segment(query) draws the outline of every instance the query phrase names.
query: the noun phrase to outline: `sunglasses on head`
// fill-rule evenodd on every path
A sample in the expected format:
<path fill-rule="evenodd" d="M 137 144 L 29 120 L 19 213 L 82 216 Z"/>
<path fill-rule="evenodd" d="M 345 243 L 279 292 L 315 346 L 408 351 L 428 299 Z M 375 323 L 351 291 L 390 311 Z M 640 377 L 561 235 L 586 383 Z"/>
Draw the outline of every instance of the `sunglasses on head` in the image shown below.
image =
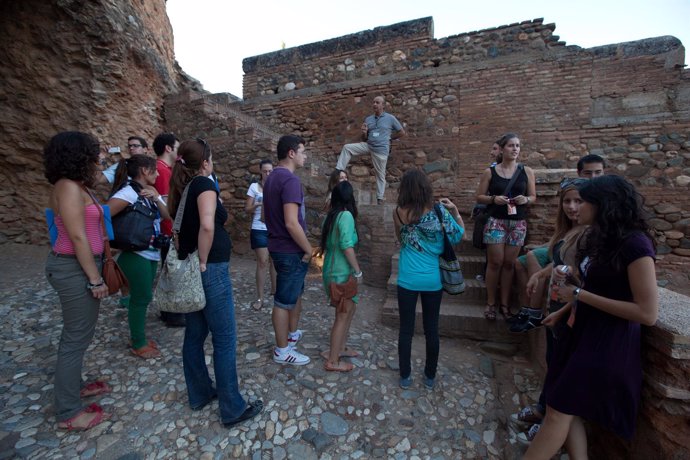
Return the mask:
<path fill-rule="evenodd" d="M 573 187 L 579 187 L 584 184 L 589 180 L 587 179 L 581 178 L 577 177 L 579 178 L 564 178 L 560 183 L 560 189 L 562 190 L 566 188 Z"/>

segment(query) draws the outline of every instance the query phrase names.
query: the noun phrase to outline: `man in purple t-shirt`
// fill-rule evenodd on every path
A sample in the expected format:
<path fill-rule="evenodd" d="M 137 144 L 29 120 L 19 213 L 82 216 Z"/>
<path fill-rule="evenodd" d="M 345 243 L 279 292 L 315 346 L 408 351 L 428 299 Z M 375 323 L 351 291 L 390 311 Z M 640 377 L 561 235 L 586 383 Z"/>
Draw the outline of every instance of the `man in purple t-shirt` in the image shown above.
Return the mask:
<path fill-rule="evenodd" d="M 265 222 L 268 232 L 268 249 L 277 273 L 276 288 L 272 318 L 276 341 L 276 346 L 273 356 L 275 362 L 282 364 L 304 365 L 310 363 L 310 358 L 298 352 L 295 348 L 303 333 L 298 327 L 302 306 L 302 295 L 304 288 L 304 281 L 312 254 L 312 248 L 306 236 L 306 226 L 300 209 L 305 201 L 299 177 L 294 174 L 295 170 L 304 166 L 306 158 L 304 141 L 300 136 L 286 135 L 280 138 L 277 147 L 278 164 L 266 180 L 264 187 L 263 209 Z"/>

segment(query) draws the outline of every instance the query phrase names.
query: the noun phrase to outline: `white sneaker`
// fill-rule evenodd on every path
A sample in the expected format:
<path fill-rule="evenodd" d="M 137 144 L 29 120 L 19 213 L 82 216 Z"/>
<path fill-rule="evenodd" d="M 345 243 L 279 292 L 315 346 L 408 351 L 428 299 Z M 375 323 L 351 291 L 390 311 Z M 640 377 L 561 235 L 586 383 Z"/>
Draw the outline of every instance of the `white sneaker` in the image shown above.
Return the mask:
<path fill-rule="evenodd" d="M 295 331 L 294 336 L 290 334 L 288 336 L 288 346 L 291 350 L 292 349 L 296 347 L 298 342 L 300 341 L 303 336 L 303 331 L 299 329 Z"/>
<path fill-rule="evenodd" d="M 282 364 L 290 364 L 299 366 L 308 364 L 310 361 L 309 357 L 300 353 L 294 349 L 290 348 L 285 353 L 281 354 L 274 350 L 273 360 L 277 363 Z"/>

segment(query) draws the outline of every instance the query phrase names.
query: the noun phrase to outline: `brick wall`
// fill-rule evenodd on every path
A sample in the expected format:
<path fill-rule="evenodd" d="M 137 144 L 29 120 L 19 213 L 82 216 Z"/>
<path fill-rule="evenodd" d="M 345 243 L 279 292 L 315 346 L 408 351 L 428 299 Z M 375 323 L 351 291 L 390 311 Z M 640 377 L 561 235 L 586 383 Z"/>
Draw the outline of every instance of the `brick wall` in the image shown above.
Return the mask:
<path fill-rule="evenodd" d="M 396 184 L 405 168 L 420 166 L 430 173 L 437 195 L 455 199 L 465 214 L 471 209 L 479 176 L 486 164 L 491 143 L 505 131 L 519 132 L 523 147 L 522 160 L 535 169 L 574 168 L 580 156 L 595 152 L 607 158 L 610 171 L 625 175 L 637 185 L 657 213 L 659 220 L 653 222 L 660 233 L 661 251 L 685 255 L 690 248 L 688 237 L 690 162 L 690 75 L 682 69 L 685 50 L 676 38 L 664 37 L 589 49 L 563 45 L 552 33 L 555 27 L 536 20 L 435 40 L 431 38 L 429 18 L 330 40 L 317 45 L 290 49 L 245 59 L 245 101 L 240 104 L 242 111 L 286 132 L 297 132 L 309 139 L 312 165 L 325 172 L 332 168 L 343 143 L 357 141 L 362 118 L 371 113 L 372 97 L 383 93 L 389 104 L 388 110 L 404 123 L 409 136 L 395 142 L 388 168 L 389 198 L 394 199 Z M 553 208 L 535 207 L 532 214 L 531 242 L 548 240 Z M 354 180 L 369 191 L 374 187 L 370 169 L 353 168 Z M 269 79 L 281 84 L 271 91 L 261 85 Z M 316 68 L 329 73 L 331 80 L 317 76 Z M 664 203 L 674 203 L 670 211 L 660 207 Z M 337 74 L 339 64 L 345 65 L 344 75 Z"/>

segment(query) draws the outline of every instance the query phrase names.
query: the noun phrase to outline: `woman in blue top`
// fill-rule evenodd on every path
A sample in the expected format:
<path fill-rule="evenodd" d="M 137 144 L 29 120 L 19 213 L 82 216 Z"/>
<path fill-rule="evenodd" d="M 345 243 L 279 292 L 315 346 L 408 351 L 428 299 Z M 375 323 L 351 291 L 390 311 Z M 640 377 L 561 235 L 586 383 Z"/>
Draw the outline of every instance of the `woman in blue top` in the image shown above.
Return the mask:
<path fill-rule="evenodd" d="M 456 244 L 461 240 L 464 233 L 464 224 L 456 206 L 448 198 L 442 198 L 443 222 L 440 222 L 434 209 L 433 192 L 430 182 L 422 170 L 412 169 L 405 172 L 401 180 L 396 210 L 393 215 L 397 236 L 401 244 L 397 291 L 400 322 L 398 349 L 399 354 L 400 386 L 404 389 L 410 388 L 412 382 L 410 361 L 412 337 L 414 333 L 415 313 L 417 298 L 421 296 L 424 329 L 426 341 L 426 363 L 424 373 L 424 385 L 431 390 L 434 386 L 439 350 L 438 326 L 442 289 L 439 258 L 444 246 L 443 226 L 452 244 Z"/>
<path fill-rule="evenodd" d="M 130 296 L 128 310 L 128 318 L 131 340 L 131 352 L 136 356 L 146 359 L 159 357 L 160 353 L 155 342 L 146 340 L 145 327 L 147 308 L 153 297 L 153 285 L 160 257 L 160 250 L 149 245 L 149 248 L 139 251 L 123 250 L 118 259 L 118 263 L 127 277 L 130 284 Z M 156 159 L 145 155 L 135 155 L 120 162 L 117 168 L 111 197 L 107 203 L 110 207 L 111 216 L 115 216 L 137 201 L 141 197 L 146 205 L 158 214 L 152 224 L 154 228 L 154 235 L 160 234 L 160 218 L 170 218 L 164 200 L 153 186 L 158 175 Z"/>

